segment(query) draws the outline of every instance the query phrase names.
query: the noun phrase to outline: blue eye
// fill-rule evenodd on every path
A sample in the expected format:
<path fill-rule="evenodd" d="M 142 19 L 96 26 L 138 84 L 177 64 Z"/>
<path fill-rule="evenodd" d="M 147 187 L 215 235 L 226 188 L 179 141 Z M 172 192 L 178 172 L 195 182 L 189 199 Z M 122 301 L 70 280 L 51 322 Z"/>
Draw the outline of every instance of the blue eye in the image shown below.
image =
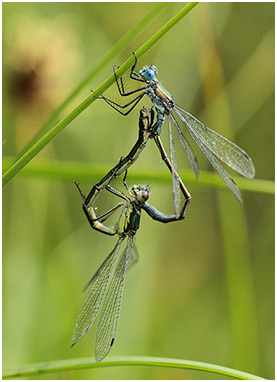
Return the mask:
<path fill-rule="evenodd" d="M 148 69 L 145 73 L 145 77 L 146 79 L 151 80 L 155 77 L 155 74 L 153 70 L 152 69 Z"/>
<path fill-rule="evenodd" d="M 140 73 L 144 78 L 147 81 L 153 80 L 155 77 L 155 71 L 153 69 L 149 68 L 147 69 L 140 72 Z"/>

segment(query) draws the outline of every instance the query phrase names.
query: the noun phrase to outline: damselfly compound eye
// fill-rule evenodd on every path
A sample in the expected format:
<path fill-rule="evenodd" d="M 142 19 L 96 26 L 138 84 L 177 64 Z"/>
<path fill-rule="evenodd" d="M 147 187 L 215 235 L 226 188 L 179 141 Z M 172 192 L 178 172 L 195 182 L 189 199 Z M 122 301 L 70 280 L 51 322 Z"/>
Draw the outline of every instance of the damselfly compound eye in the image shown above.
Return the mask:
<path fill-rule="evenodd" d="M 144 78 L 147 82 L 148 81 L 153 80 L 155 77 L 155 71 L 150 67 L 141 71 L 140 72 L 140 73 Z"/>

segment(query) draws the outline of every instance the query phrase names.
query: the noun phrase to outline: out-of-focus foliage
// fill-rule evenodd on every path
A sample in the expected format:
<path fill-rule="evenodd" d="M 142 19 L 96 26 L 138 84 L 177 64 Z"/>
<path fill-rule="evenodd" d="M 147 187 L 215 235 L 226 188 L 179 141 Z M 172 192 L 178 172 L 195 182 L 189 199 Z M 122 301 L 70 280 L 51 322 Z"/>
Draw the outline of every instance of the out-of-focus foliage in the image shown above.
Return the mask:
<path fill-rule="evenodd" d="M 228 366 L 274 379 L 274 199 L 260 194 L 243 194 L 244 203 L 240 206 L 229 191 L 201 190 L 201 172 L 199 186 L 189 187 L 193 198 L 185 221 L 163 225 L 143 215 L 136 242 L 141 259 L 127 277 L 117 338 L 111 354 L 146 355 L 191 359 Z M 84 297 L 80 289 L 94 273 L 117 240 L 91 230 L 81 210 L 81 201 L 73 183 L 17 176 L 3 190 L 3 369 L 30 363 L 94 355 L 95 327 L 71 350 L 70 343 L 74 325 Z M 256 167 L 256 178 L 274 180 L 274 3 L 201 3 L 141 59 L 138 66 L 154 63 L 159 69 L 159 80 L 174 96 L 176 102 L 218 132 L 231 138 L 251 155 Z M 142 18 L 156 4 L 147 3 L 3 3 L 3 154 L 16 156 L 45 122 L 51 113 L 121 36 Z M 78 118 L 39 154 L 38 158 L 107 163 L 107 171 L 129 150 L 137 138 L 139 106 L 125 119 L 102 102 L 95 103 Z M 177 370 L 132 367 L 48 375 L 54 379 L 180 379 L 215 378 L 209 375 Z M 115 59 L 114 64 L 120 64 L 185 4 L 171 2 Z M 162 185 L 153 179 L 150 203 L 166 213 L 173 213 L 171 184 Z M 154 145 L 150 142 L 135 166 L 165 168 Z M 82 93 L 72 106 L 76 105 L 112 72 L 112 62 Z M 117 201 L 102 194 L 98 209 L 105 209 Z M 181 149 L 177 144 L 177 152 L 181 168 L 189 166 Z M 201 169 L 209 169 L 209 164 L 196 148 Z M 119 101 L 115 86 L 107 94 Z M 162 139 L 167 143 L 167 129 L 163 128 Z M 93 184 L 81 184 L 86 192 Z M 145 99 L 140 105 L 151 106 L 150 101 Z M 114 186 L 121 187 L 119 180 Z"/>

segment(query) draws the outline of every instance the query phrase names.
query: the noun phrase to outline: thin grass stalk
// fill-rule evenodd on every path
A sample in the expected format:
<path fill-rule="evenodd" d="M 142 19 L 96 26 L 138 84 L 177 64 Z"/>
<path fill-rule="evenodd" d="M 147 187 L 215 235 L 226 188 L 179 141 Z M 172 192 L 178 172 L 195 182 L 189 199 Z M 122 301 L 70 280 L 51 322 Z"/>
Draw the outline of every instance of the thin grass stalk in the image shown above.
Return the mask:
<path fill-rule="evenodd" d="M 153 357 L 133 356 L 122 356 L 118 357 L 109 357 L 101 362 L 92 361 L 92 358 L 84 358 L 65 360 L 47 362 L 35 364 L 27 365 L 23 367 L 16 368 L 12 370 L 3 372 L 3 379 L 7 379 L 39 375 L 47 373 L 60 372 L 92 368 L 123 366 L 144 366 L 167 367 L 179 369 L 179 368 L 192 370 L 203 371 L 242 380 L 264 380 L 261 377 L 251 374 L 217 365 L 201 362 L 177 359 Z"/>

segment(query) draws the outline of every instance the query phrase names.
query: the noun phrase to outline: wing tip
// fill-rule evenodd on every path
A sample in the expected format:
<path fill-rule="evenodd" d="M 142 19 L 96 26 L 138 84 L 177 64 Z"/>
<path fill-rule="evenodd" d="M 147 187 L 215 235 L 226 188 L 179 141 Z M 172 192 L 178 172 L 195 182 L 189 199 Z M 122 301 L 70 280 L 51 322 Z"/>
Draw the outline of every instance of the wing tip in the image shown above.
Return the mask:
<path fill-rule="evenodd" d="M 78 342 L 78 338 L 77 340 L 73 339 L 75 340 L 72 339 L 70 347 L 71 348 Z"/>
<path fill-rule="evenodd" d="M 110 351 L 112 347 L 113 346 L 115 341 L 115 337 L 114 336 L 111 340 L 110 345 L 108 349 L 102 349 L 102 352 L 99 352 L 97 348 L 95 351 L 95 358 L 96 362 L 101 362 L 107 355 Z"/>

